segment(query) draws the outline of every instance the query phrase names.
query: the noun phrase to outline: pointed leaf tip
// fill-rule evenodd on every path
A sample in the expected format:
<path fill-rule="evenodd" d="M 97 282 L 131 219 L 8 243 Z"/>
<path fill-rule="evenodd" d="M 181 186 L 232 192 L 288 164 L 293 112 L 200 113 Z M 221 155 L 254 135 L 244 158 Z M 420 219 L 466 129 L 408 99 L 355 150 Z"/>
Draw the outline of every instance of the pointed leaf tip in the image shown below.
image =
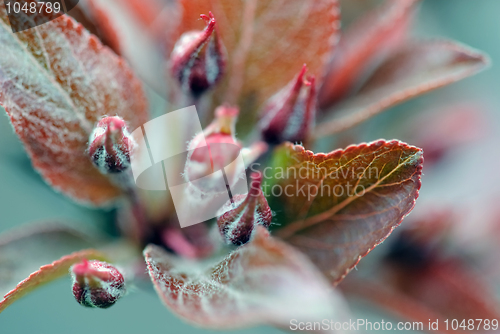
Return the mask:
<path fill-rule="evenodd" d="M 368 80 L 357 95 L 343 104 L 338 106 L 338 111 L 332 119 L 319 125 L 314 132 L 317 138 L 334 134 L 351 128 L 386 110 L 391 107 L 415 97 L 461 80 L 480 72 L 489 66 L 490 60 L 486 54 L 456 42 L 444 40 L 432 40 L 408 43 L 384 62 L 373 74 Z"/>

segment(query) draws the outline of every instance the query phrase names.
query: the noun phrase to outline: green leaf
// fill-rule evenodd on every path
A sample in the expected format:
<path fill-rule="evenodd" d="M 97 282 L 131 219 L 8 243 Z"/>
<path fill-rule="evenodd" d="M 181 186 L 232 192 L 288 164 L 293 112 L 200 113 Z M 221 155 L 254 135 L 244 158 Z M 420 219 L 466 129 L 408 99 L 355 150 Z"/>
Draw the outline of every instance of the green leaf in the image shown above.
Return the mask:
<path fill-rule="evenodd" d="M 276 234 L 309 256 L 320 269 L 335 282 L 339 282 L 360 260 L 376 246 L 381 243 L 414 207 L 421 184 L 421 176 L 423 160 L 422 150 L 398 141 L 388 141 L 380 140 L 372 143 L 351 146 L 344 150 L 337 150 L 327 154 L 306 151 L 303 147 L 287 143 L 277 149 L 271 169 L 263 172 L 265 177 L 272 176 L 263 186 L 263 191 L 267 194 L 271 208 L 277 212 Z"/>

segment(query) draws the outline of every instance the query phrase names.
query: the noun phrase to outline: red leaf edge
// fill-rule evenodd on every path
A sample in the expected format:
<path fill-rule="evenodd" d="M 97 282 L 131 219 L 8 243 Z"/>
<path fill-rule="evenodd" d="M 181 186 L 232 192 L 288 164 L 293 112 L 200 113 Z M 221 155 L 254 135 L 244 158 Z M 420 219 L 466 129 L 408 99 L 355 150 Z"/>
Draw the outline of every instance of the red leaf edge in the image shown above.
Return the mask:
<path fill-rule="evenodd" d="M 75 252 L 65 256 L 49 264 L 42 266 L 38 271 L 34 272 L 21 282 L 12 290 L 6 294 L 0 302 L 0 313 L 4 311 L 11 304 L 18 299 L 24 296 L 33 290 L 53 280 L 63 276 L 68 273 L 69 268 L 74 264 L 84 259 L 94 259 L 106 261 L 106 257 L 100 252 L 92 249 Z"/>

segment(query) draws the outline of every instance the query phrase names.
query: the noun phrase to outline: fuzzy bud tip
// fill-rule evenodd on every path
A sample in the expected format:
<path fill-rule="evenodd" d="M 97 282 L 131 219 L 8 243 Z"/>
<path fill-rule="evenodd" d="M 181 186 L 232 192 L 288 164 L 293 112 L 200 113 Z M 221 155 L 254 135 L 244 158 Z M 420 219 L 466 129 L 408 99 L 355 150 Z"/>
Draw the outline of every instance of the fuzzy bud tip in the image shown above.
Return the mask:
<path fill-rule="evenodd" d="M 203 31 L 193 31 L 184 33 L 176 43 L 170 57 L 170 73 L 179 81 L 182 90 L 196 98 L 198 98 L 205 92 L 216 84 L 221 78 L 225 71 L 227 58 L 225 49 L 218 35 L 215 17 L 210 11 L 208 15 L 200 15 L 207 25 Z"/>
<path fill-rule="evenodd" d="M 104 174 L 112 174 L 122 172 L 130 166 L 131 155 L 136 145 L 134 140 L 128 131 L 125 121 L 117 116 L 112 117 L 105 117 L 98 122 L 89 139 L 88 154 L 95 166 Z"/>
<path fill-rule="evenodd" d="M 256 225 L 262 225 L 267 228 L 270 226 L 272 218 L 272 212 L 261 189 L 262 175 L 259 171 L 251 175 L 252 180 L 250 184 L 250 189 L 247 195 L 234 195 L 233 202 L 229 201 L 222 207 L 218 214 L 217 223 L 221 234 L 228 244 L 233 244 L 238 246 L 247 243 L 252 237 Z"/>
<path fill-rule="evenodd" d="M 83 261 L 72 266 L 70 271 L 73 281 L 72 291 L 77 302 L 83 306 L 94 308 L 107 308 L 113 305 L 118 299 L 124 295 L 125 291 L 125 284 L 123 275 L 114 267 L 108 263 L 95 260 L 89 261 L 85 259 Z"/>
<path fill-rule="evenodd" d="M 316 91 L 315 76 L 304 77 L 308 67 L 304 64 L 298 75 L 286 86 L 268 100 L 262 110 L 262 116 L 259 125 L 262 135 L 265 141 L 272 144 L 277 144 L 284 141 L 297 142 L 304 142 L 310 134 L 313 125 L 316 112 Z"/>

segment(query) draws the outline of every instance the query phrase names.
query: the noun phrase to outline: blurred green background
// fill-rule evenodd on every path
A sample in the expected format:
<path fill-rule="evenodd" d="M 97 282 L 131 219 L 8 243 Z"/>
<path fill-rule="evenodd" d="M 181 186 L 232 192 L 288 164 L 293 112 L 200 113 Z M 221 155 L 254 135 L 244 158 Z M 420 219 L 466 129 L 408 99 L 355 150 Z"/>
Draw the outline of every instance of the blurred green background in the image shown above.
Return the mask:
<path fill-rule="evenodd" d="M 421 110 L 431 112 L 454 102 L 467 101 L 481 106 L 486 112 L 489 124 L 482 142 L 469 145 L 450 153 L 437 169 L 428 172 L 424 169 L 423 189 L 415 210 L 435 201 L 473 206 L 480 210 L 484 197 L 499 198 L 498 186 L 500 179 L 499 167 L 500 119 L 498 111 L 500 107 L 500 70 L 495 64 L 500 58 L 500 0 L 425 0 L 417 17 L 415 35 L 451 38 L 486 52 L 491 56 L 494 66 L 485 72 L 396 108 L 361 126 L 366 134 L 362 140 L 371 141 L 379 138 L 408 140 L 399 127 L 391 126 L 396 118 L 399 125 Z M 142 333 L 146 332 L 165 333 L 205 333 L 214 332 L 195 328 L 180 321 L 164 307 L 152 289 L 138 288 L 107 311 L 83 308 L 74 301 L 70 289 L 70 280 L 66 278 L 50 284 L 15 303 L 0 315 L 0 333 L 10 334 L 89 333 Z M 22 147 L 13 132 L 6 114 L 2 112 L 0 116 L 0 232 L 35 221 L 60 220 L 87 226 L 103 226 L 111 214 L 80 207 L 48 187 L 34 170 Z M 355 318 L 390 319 L 387 315 L 370 305 L 357 302 L 352 305 Z M 274 328 L 260 327 L 241 331 L 227 331 L 227 333 L 281 333 Z M 365 261 L 383 251 L 376 249 Z"/>

